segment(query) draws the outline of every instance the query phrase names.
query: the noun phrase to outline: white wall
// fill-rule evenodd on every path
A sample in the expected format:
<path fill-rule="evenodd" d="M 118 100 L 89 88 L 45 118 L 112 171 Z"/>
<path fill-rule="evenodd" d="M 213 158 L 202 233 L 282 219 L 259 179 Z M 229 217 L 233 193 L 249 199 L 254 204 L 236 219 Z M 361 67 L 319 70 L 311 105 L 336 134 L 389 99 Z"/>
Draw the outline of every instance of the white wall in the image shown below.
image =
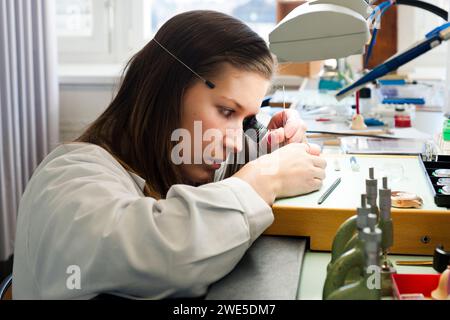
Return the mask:
<path fill-rule="evenodd" d="M 429 12 L 416 8 L 405 6 L 399 6 L 398 31 L 398 47 L 399 51 L 405 50 L 417 41 L 424 39 L 426 34 L 434 28 L 442 25 L 445 21 Z M 446 58 L 448 43 L 445 43 L 422 56 L 412 61 L 400 69 L 403 72 L 427 73 L 431 76 L 439 77 L 443 79 L 445 78 Z M 439 1 L 429 1 L 435 4 L 440 5 Z"/>
<path fill-rule="evenodd" d="M 78 137 L 86 126 L 96 119 L 106 108 L 110 103 L 117 89 L 124 66 L 117 64 L 103 64 L 81 65 L 74 64 L 70 65 L 60 65 L 58 71 L 59 75 L 60 99 L 60 133 L 61 141 L 66 142 Z"/>
<path fill-rule="evenodd" d="M 435 79 L 445 81 L 446 104 L 444 108 L 444 112 L 450 112 L 450 46 L 447 42 L 409 63 L 400 69 L 401 72 L 407 73 L 412 73 L 414 78 Z M 426 11 L 415 8 L 404 6 L 399 6 L 399 23 L 398 46 L 399 50 L 403 50 L 410 46 L 415 42 L 424 38 L 426 33 L 430 31 L 434 28 L 446 22 L 444 20 Z M 446 0 L 427 0 L 430 2 L 447 10 L 450 10 L 450 1 Z"/>
<path fill-rule="evenodd" d="M 113 97 L 113 92 L 115 92 L 115 86 L 111 84 L 60 84 L 60 136 L 62 142 L 67 142 L 72 140 L 80 135 L 85 127 L 99 116 L 104 111 L 111 101 Z"/>

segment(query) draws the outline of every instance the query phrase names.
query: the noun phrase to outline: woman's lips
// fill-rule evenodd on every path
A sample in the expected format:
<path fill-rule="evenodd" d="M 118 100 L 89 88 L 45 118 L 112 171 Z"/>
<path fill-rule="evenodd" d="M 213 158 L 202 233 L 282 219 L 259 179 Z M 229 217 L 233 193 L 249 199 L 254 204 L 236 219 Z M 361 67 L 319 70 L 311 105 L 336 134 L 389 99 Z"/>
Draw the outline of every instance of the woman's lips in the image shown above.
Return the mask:
<path fill-rule="evenodd" d="M 209 167 L 214 170 L 218 170 L 221 166 L 224 161 L 225 160 L 211 160 L 207 161 L 208 168 Z"/>

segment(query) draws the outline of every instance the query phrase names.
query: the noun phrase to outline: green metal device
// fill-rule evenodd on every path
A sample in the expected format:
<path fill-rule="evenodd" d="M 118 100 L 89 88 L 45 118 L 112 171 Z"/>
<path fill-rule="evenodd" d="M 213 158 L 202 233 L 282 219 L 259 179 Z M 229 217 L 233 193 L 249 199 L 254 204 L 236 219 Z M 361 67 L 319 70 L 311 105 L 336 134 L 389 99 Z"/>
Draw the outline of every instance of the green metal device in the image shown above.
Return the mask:
<path fill-rule="evenodd" d="M 335 262 L 331 267 L 327 275 L 327 276 L 323 291 L 323 298 L 327 299 L 330 294 L 344 285 L 349 273 L 356 271 L 358 275 L 357 281 L 360 277 L 364 277 L 365 259 L 365 231 L 369 230 L 372 232 L 379 230 L 376 226 L 377 218 L 374 214 L 368 214 L 368 227 L 358 231 L 358 242 L 354 248 L 346 252 L 340 257 Z M 379 232 L 381 237 L 381 229 Z"/>
<path fill-rule="evenodd" d="M 383 296 L 391 295 L 392 291 L 392 280 L 391 275 L 397 272 L 393 265 L 391 261 L 389 261 L 387 257 L 388 253 L 394 242 L 393 225 L 391 214 L 391 190 L 388 188 L 387 177 L 383 177 L 382 189 L 379 190 L 379 205 L 380 211 L 379 222 L 378 226 L 382 232 L 381 250 L 383 254 L 382 267 L 382 292 Z"/>
<path fill-rule="evenodd" d="M 354 248 L 358 242 L 358 233 L 354 234 L 350 240 L 345 244 L 343 252 L 346 252 Z M 369 210 L 369 214 L 371 214 L 375 216 L 377 218 L 375 219 L 378 223 L 378 217 L 376 213 L 377 212 L 379 212 L 372 207 Z M 362 220 L 360 225 L 359 226 L 360 230 L 368 226 L 367 225 L 364 220 Z"/>
<path fill-rule="evenodd" d="M 379 208 L 380 210 L 379 223 L 378 227 L 382 230 L 383 235 L 381 245 L 384 254 L 387 254 L 388 250 L 392 247 L 394 239 L 393 232 L 393 223 L 391 215 L 391 204 L 392 206 L 391 197 L 391 191 L 387 185 L 387 177 L 383 177 L 383 188 L 379 190 Z"/>
<path fill-rule="evenodd" d="M 335 263 L 340 265 L 340 269 L 334 269 L 330 275 L 331 283 L 327 289 L 327 295 L 323 297 L 328 300 L 380 300 L 382 296 L 381 291 L 381 282 L 380 277 L 375 273 L 379 271 L 380 257 L 380 244 L 382 236 L 382 231 L 378 228 L 373 229 L 365 228 L 361 233 L 361 245 L 347 253 Z M 361 270 L 361 277 L 359 281 L 346 285 L 344 284 L 345 280 L 345 273 L 356 266 L 360 266 L 362 261 L 363 267 Z"/>
<path fill-rule="evenodd" d="M 358 225 L 358 231 L 362 231 L 364 228 L 369 227 L 374 227 L 378 224 L 378 219 L 377 215 L 372 212 L 370 212 L 366 218 L 365 220 L 361 221 L 360 225 Z M 360 276 L 359 270 L 357 268 L 353 268 L 355 269 L 349 271 L 347 275 L 346 282 L 346 284 L 354 282 L 358 280 L 359 280 Z M 353 236 L 351 240 L 347 243 L 344 249 L 344 252 L 347 252 L 351 250 L 357 246 L 359 241 L 358 232 L 357 234 Z M 371 210 L 373 209 L 372 207 Z"/>
<path fill-rule="evenodd" d="M 332 244 L 331 260 L 327 267 L 328 272 L 334 263 L 345 251 L 346 244 L 350 241 L 355 234 L 355 232 L 362 229 L 367 226 L 367 217 L 370 212 L 370 208 L 366 207 L 366 195 L 361 195 L 361 207 L 357 209 L 357 215 L 351 217 L 342 224 L 338 230 Z"/>
<path fill-rule="evenodd" d="M 383 183 L 382 187 L 379 191 L 379 208 L 378 227 L 382 232 L 382 238 L 381 247 L 383 255 L 382 264 L 382 292 L 383 296 L 389 296 L 392 292 L 392 282 L 391 275 L 397 272 L 392 262 L 388 260 L 387 256 L 390 248 L 392 247 L 394 239 L 393 232 L 393 223 L 391 215 L 391 191 L 387 185 L 387 177 L 383 177 Z M 354 248 L 358 240 L 358 239 L 355 235 L 347 244 L 344 249 L 344 253 Z M 347 282 L 354 282 L 358 277 L 357 271 L 349 272 Z"/>
<path fill-rule="evenodd" d="M 329 271 L 334 262 L 344 253 L 354 248 L 358 240 L 358 235 L 357 231 L 367 226 L 365 219 L 369 213 L 375 213 L 378 218 L 379 211 L 377 205 L 377 201 L 378 189 L 377 191 L 378 182 L 374 177 L 374 168 L 369 168 L 369 179 L 366 179 L 366 195 L 362 195 L 361 204 L 361 208 L 357 208 L 357 215 L 350 218 L 341 225 L 335 237 L 332 245 L 331 260 L 326 270 Z M 358 229 L 357 218 L 360 214 L 360 223 Z M 367 203 L 371 207 L 367 208 Z"/>

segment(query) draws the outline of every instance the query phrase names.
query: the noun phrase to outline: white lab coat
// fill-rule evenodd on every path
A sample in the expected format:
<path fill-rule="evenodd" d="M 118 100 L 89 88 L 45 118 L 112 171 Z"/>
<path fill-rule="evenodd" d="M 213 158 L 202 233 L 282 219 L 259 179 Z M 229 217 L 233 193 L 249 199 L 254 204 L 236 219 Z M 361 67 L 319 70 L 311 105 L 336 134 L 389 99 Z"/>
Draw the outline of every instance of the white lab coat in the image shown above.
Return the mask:
<path fill-rule="evenodd" d="M 155 299 L 170 297 L 193 297 L 205 294 L 209 285 L 223 277 L 232 270 L 252 243 L 273 221 L 272 210 L 249 184 L 240 179 L 231 177 L 221 181 L 197 187 L 182 185 L 173 185 L 164 200 L 157 200 L 143 195 L 144 180 L 138 176 L 128 172 L 104 149 L 96 145 L 81 143 L 72 143 L 57 147 L 38 167 L 26 188 L 19 207 L 13 273 L 13 299 L 90 299 L 103 292 L 125 297 Z"/>

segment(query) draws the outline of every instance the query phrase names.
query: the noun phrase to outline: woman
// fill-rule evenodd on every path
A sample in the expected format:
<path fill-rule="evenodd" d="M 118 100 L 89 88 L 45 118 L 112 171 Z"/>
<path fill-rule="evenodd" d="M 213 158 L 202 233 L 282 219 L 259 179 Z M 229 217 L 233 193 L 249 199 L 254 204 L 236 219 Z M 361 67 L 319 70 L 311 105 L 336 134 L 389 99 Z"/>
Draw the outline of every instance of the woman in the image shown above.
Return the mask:
<path fill-rule="evenodd" d="M 245 153 L 256 146 L 242 137 L 243 122 L 253 119 L 270 84 L 273 68 L 273 60 L 264 41 L 242 23 L 226 15 L 210 11 L 193 11 L 176 16 L 166 23 L 149 43 L 130 61 L 118 94 L 107 109 L 75 142 L 58 146 L 38 167 L 28 185 L 20 203 L 15 249 L 13 293 L 15 299 L 91 299 L 103 293 L 132 298 L 196 297 L 205 294 L 208 286 L 231 271 L 252 243 L 273 221 L 271 206 L 276 198 L 306 193 L 319 189 L 324 178 L 325 161 L 318 156 L 318 152 L 303 144 L 305 127 L 295 112 L 280 113 L 268 124 L 271 131 L 259 145 L 269 144 L 273 152 L 253 160 Z M 208 131 L 213 131 L 215 139 L 203 139 Z M 286 146 L 276 149 L 278 143 Z"/>

